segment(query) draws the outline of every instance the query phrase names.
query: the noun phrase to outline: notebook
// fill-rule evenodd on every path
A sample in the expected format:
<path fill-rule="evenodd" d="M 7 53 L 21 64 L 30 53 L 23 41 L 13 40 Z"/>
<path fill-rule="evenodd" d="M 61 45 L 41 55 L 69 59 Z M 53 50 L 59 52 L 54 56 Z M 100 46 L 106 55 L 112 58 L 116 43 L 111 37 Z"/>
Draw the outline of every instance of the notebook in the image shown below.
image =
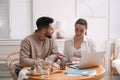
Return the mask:
<path fill-rule="evenodd" d="M 80 70 L 76 69 L 73 69 L 65 71 L 66 74 L 71 75 L 80 75 L 87 76 L 96 75 L 96 70 Z"/>
<path fill-rule="evenodd" d="M 70 67 L 75 68 L 80 68 L 78 69 L 84 68 L 88 68 L 92 67 L 99 66 L 102 64 L 104 57 L 105 52 L 95 52 L 97 53 L 93 53 L 81 54 L 81 59 L 80 63 L 73 65 L 75 64 L 71 65 L 70 66 Z"/>

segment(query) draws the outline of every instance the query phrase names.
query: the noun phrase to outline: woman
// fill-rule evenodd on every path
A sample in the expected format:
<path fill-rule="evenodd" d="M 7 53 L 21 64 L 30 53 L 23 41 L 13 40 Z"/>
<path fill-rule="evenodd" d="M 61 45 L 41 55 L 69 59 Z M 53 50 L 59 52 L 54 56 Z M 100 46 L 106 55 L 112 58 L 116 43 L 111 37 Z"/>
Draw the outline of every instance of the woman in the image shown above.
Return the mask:
<path fill-rule="evenodd" d="M 75 34 L 73 38 L 69 39 L 66 40 L 64 44 L 64 55 L 69 59 L 73 61 L 80 61 L 81 56 L 81 52 L 82 54 L 86 53 L 95 52 L 96 51 L 96 47 L 94 42 L 92 41 L 94 40 L 89 39 L 87 36 L 87 21 L 84 19 L 78 19 L 75 24 Z"/>

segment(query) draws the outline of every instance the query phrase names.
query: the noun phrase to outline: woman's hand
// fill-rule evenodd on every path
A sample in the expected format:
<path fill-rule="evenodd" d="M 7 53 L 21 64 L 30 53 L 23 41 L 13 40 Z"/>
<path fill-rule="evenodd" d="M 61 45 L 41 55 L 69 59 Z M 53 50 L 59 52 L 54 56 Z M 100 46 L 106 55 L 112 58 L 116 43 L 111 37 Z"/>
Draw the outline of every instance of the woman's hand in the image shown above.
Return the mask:
<path fill-rule="evenodd" d="M 80 61 L 80 58 L 76 57 L 71 57 L 71 60 L 74 61 Z"/>

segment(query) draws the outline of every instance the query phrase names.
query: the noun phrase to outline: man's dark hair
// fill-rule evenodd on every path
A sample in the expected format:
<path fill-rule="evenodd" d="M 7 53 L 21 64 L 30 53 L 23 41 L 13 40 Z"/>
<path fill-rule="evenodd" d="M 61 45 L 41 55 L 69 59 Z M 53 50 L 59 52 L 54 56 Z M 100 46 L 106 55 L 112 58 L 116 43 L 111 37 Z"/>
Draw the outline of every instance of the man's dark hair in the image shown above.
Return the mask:
<path fill-rule="evenodd" d="M 41 17 L 37 19 L 36 23 L 37 29 L 38 31 L 42 29 L 43 28 L 49 28 L 49 24 L 53 23 L 54 21 L 52 18 L 48 17 Z"/>
<path fill-rule="evenodd" d="M 76 24 L 85 25 L 86 31 L 87 29 L 87 21 L 84 19 L 81 18 L 77 20 L 75 24 L 76 27 Z"/>

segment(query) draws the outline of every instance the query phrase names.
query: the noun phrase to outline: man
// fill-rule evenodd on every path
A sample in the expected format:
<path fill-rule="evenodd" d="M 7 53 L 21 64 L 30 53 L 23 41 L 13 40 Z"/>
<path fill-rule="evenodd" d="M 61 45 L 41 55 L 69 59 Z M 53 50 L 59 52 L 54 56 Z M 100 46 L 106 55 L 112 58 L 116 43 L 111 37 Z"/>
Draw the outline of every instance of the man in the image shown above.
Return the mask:
<path fill-rule="evenodd" d="M 58 53 L 57 47 L 53 38 L 52 37 L 53 31 L 54 33 L 53 24 L 53 19 L 49 17 L 42 17 L 38 18 L 36 22 L 37 28 L 38 29 L 34 31 L 36 32 L 32 32 L 34 33 L 28 36 L 21 42 L 20 57 L 20 66 L 22 67 L 29 66 L 29 67 L 40 64 L 43 61 L 47 58 L 47 60 L 56 61 L 58 57 L 57 53 Z M 16 70 L 16 74 L 18 75 L 19 71 Z"/>

